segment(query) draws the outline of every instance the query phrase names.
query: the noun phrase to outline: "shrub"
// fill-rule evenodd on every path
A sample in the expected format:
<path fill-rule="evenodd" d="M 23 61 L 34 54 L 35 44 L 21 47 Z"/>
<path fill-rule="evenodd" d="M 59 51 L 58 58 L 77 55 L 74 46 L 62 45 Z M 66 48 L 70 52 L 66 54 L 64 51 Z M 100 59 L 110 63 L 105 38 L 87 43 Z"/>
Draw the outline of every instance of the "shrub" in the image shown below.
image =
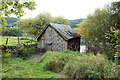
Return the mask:
<path fill-rule="evenodd" d="M 34 53 L 35 55 L 36 49 L 36 47 L 23 47 L 25 46 L 21 47 L 18 51 L 18 57 L 20 57 L 24 59 L 31 57 Z"/>
<path fill-rule="evenodd" d="M 108 57 L 104 55 L 99 54 L 95 55 L 92 53 L 81 53 L 81 54 L 78 52 L 67 50 L 63 50 L 65 51 L 59 51 L 61 52 L 56 51 L 52 52 L 53 51 L 49 51 L 42 56 L 40 60 L 44 65 L 42 66 L 44 66 L 44 70 L 48 70 L 56 72 L 60 72 L 66 75 L 67 77 L 76 79 L 79 78 L 114 78 L 118 77 L 118 73 L 117 75 L 118 71 L 119 73 L 118 69 L 114 63 L 110 60 L 108 60 Z"/>
<path fill-rule="evenodd" d="M 2 51 L 2 58 L 7 58 L 11 57 L 11 54 L 8 52 Z"/>
<path fill-rule="evenodd" d="M 55 61 L 52 61 L 46 64 L 44 67 L 45 70 L 51 70 L 49 71 L 59 72 L 63 70 L 64 64 L 62 62 L 55 60 L 57 61 L 53 60 Z"/>
<path fill-rule="evenodd" d="M 61 52 L 55 51 L 54 52 L 50 51 L 47 52 L 41 57 L 40 62 L 44 63 L 44 69 L 46 70 L 50 70 L 55 72 L 59 72 L 63 70 L 65 64 L 70 60 L 74 59 L 74 56 L 76 56 L 81 53 L 72 51 L 67 50 L 63 50 L 65 51 L 59 51 Z"/>
<path fill-rule="evenodd" d="M 68 76 L 72 78 L 108 78 L 119 77 L 115 74 L 113 74 L 114 69 L 113 64 L 113 62 L 109 60 L 105 60 L 105 59 L 101 54 L 97 54 L 96 56 L 92 54 L 87 54 L 89 55 L 84 55 L 81 57 L 79 56 L 75 58 L 77 59 L 73 60 L 70 60 L 65 66 L 63 70 L 63 73 Z"/>

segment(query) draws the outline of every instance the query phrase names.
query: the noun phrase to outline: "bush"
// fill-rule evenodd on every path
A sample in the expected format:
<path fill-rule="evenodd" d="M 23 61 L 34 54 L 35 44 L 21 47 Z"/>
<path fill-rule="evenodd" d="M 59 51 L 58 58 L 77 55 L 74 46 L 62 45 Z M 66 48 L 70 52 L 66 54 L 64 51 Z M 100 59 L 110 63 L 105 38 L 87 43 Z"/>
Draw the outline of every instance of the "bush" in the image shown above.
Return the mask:
<path fill-rule="evenodd" d="M 11 57 L 11 54 L 8 52 L 2 51 L 2 58 L 7 58 Z"/>
<path fill-rule="evenodd" d="M 3 28 L 2 33 L 3 36 L 22 36 L 23 34 L 23 32 L 20 28 L 16 27 L 11 27 L 9 28 L 5 27 L 7 28 Z"/>
<path fill-rule="evenodd" d="M 36 47 L 21 47 L 18 51 L 18 57 L 20 57 L 24 59 L 31 57 L 32 55 L 36 53 Z"/>
<path fill-rule="evenodd" d="M 64 64 L 62 62 L 55 60 L 57 61 L 52 60 L 54 61 L 51 61 L 44 66 L 44 69 L 47 70 L 54 71 L 55 72 L 59 72 L 63 70 Z"/>
<path fill-rule="evenodd" d="M 59 51 L 61 52 L 56 51 L 52 52 L 53 51 L 49 51 L 42 56 L 40 60 L 44 65 L 44 70 L 48 70 L 56 72 L 60 72 L 66 75 L 67 77 L 76 79 L 77 78 L 115 78 L 119 76 L 117 75 L 119 71 L 118 70 L 116 67 L 116 65 L 110 60 L 108 60 L 108 57 L 104 55 L 99 54 L 95 55 L 93 53 L 89 53 L 89 54 L 76 52 L 67 50 L 63 50 L 65 51 Z"/>
<path fill-rule="evenodd" d="M 97 54 L 96 56 L 92 54 L 88 54 L 90 55 L 84 55 L 81 57 L 79 56 L 75 58 L 77 59 L 73 60 L 70 60 L 65 66 L 63 70 L 63 73 L 68 76 L 72 78 L 114 78 L 119 76 L 115 74 L 113 74 L 113 71 L 116 69 L 112 66 L 114 65 L 112 61 L 108 60 L 104 60 L 106 59 L 100 54 Z"/>
<path fill-rule="evenodd" d="M 74 59 L 74 56 L 76 56 L 81 53 L 72 51 L 67 50 L 63 50 L 65 51 L 59 51 L 61 52 L 55 51 L 54 52 L 50 51 L 47 52 L 41 57 L 40 62 L 44 63 L 44 69 L 46 70 L 50 70 L 55 72 L 59 72 L 63 70 L 64 66 L 69 60 Z"/>

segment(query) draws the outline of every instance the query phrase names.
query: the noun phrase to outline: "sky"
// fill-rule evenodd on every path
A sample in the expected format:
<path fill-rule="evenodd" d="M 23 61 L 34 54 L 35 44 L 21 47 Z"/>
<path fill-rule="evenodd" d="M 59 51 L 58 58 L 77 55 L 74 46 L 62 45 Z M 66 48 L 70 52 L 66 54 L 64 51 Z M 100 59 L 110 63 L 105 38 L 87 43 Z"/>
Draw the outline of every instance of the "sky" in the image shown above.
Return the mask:
<path fill-rule="evenodd" d="M 26 16 L 25 14 L 22 18 L 23 19 L 33 18 L 35 17 L 39 14 L 45 12 L 46 12 L 50 13 L 53 17 L 60 16 L 64 16 L 65 19 L 74 20 L 74 19 L 87 18 L 88 13 L 89 14 L 91 14 L 96 10 L 94 9 L 101 8 L 101 9 L 104 8 L 105 5 L 109 4 L 114 1 L 120 1 L 120 0 L 33 0 L 36 2 L 37 6 L 36 5 L 36 10 L 29 11 L 31 10 L 25 9 Z"/>

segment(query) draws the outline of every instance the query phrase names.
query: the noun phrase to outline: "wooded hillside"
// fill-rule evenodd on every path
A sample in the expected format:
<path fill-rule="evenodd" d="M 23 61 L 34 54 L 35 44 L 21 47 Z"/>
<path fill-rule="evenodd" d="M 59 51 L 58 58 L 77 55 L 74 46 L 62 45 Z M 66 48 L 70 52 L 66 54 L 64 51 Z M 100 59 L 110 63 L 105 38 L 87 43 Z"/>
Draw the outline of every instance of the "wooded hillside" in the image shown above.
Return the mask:
<path fill-rule="evenodd" d="M 86 19 L 76 19 L 74 20 L 69 20 L 70 24 L 70 25 L 73 29 L 78 27 L 75 25 L 78 24 L 82 22 L 82 21 Z"/>

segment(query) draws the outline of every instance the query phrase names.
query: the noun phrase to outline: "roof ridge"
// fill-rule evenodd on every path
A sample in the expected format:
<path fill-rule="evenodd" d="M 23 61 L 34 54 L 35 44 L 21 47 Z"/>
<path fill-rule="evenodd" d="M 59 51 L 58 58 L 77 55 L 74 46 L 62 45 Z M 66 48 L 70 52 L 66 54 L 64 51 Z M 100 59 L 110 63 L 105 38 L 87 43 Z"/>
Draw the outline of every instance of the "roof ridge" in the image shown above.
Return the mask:
<path fill-rule="evenodd" d="M 49 24 L 53 24 L 60 25 L 65 25 L 67 24 L 63 24 L 57 23 L 49 22 Z M 70 26 L 69 24 L 68 26 Z"/>

